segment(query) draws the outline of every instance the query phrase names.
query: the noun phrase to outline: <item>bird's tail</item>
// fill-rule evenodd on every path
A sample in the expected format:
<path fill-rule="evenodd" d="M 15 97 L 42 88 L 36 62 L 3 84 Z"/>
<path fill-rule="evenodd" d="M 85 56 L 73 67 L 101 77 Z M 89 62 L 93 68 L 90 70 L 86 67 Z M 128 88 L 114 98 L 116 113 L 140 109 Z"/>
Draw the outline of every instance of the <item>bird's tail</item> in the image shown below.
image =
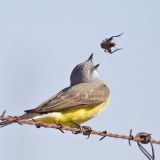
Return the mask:
<path fill-rule="evenodd" d="M 13 123 L 14 122 L 9 122 L 5 120 L 5 121 L 0 122 L 0 128 L 1 128 Z"/>

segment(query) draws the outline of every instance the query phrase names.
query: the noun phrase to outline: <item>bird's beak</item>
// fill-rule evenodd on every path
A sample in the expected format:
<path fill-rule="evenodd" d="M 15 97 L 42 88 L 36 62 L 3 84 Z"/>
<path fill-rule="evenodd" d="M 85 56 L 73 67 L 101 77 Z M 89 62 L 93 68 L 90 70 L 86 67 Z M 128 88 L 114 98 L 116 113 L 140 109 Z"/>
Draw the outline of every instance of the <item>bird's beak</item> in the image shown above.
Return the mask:
<path fill-rule="evenodd" d="M 93 59 L 93 52 L 88 59 L 87 61 L 92 61 Z"/>
<path fill-rule="evenodd" d="M 93 67 L 95 70 L 99 67 L 99 65 L 101 64 L 98 64 Z"/>

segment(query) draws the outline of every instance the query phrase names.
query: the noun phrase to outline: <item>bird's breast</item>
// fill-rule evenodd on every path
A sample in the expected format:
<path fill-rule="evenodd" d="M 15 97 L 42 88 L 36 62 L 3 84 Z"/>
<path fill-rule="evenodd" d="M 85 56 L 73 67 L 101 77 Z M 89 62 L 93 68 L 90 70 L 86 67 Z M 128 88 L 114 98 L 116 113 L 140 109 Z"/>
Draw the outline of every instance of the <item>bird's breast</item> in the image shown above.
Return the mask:
<path fill-rule="evenodd" d="M 104 109 L 107 104 L 109 100 L 108 98 L 107 100 L 106 100 L 100 104 L 95 106 L 90 106 L 82 108 L 70 109 L 65 111 L 55 112 L 50 113 L 41 115 L 34 118 L 36 120 L 51 124 L 58 123 L 69 126 L 74 127 L 74 124 L 71 122 L 75 122 L 79 124 L 83 123 L 95 117 Z"/>

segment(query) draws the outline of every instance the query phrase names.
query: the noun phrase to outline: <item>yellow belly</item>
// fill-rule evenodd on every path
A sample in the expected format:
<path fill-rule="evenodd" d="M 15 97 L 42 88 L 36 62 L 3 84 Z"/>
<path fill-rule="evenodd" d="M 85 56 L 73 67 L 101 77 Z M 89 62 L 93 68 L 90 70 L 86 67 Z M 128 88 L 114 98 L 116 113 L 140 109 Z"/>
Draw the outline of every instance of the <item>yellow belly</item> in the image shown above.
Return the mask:
<path fill-rule="evenodd" d="M 58 123 L 69 126 L 74 127 L 75 125 L 71 122 L 75 122 L 79 124 L 83 123 L 97 116 L 105 107 L 108 102 L 108 100 L 104 101 L 104 102 L 97 106 L 89 106 L 84 108 L 76 109 L 72 109 L 65 111 L 58 112 L 54 112 L 46 114 L 40 116 L 36 116 L 34 119 L 38 121 L 40 121 L 51 124 Z"/>

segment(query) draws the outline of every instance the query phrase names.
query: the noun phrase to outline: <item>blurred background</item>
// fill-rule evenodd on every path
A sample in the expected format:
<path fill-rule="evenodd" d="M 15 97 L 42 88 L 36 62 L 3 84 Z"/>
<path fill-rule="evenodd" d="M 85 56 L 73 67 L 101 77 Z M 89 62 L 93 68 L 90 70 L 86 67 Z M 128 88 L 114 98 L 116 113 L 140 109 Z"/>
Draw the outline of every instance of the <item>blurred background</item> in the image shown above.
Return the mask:
<path fill-rule="evenodd" d="M 143 131 L 150 133 L 156 139 L 160 139 L 159 115 L 160 111 L 160 52 L 160 23 L 159 18 L 160 12 L 159 8 L 160 4 L 159 0 L 137 0 L 131 1 L 123 0 L 119 1 L 113 0 L 112 1 L 104 0 L 95 1 L 87 0 L 76 1 L 70 0 L 64 1 L 44 0 L 29 0 L 25 1 L 15 0 L 0 1 L 0 109 L 0 113 L 6 109 L 8 115 L 22 115 L 24 110 L 33 108 L 65 87 L 69 86 L 69 77 L 72 70 L 75 65 L 87 59 L 92 52 L 94 52 L 94 64 L 100 63 L 98 70 L 101 76 L 109 86 L 111 91 L 111 97 L 109 105 L 103 113 L 94 119 L 87 122 L 86 124 L 97 130 L 107 130 L 114 133 L 125 134 L 129 134 L 129 130 L 133 128 L 133 134 Z M 61 159 L 91 159 L 93 160 L 105 158 L 110 159 L 126 159 L 135 160 L 146 159 L 133 141 L 131 148 L 128 144 L 128 141 L 119 139 L 107 138 L 102 141 L 98 141 L 100 137 L 92 136 L 88 139 L 81 135 L 73 135 L 70 133 L 61 134 L 58 130 L 50 129 L 38 129 L 32 126 L 14 124 L 0 129 L 0 160 L 21 160 L 36 159 L 40 160 Z M 111 55 L 104 52 L 100 47 L 101 41 L 107 37 L 121 33 L 124 32 L 122 36 L 116 39 L 117 46 L 124 49 Z M 156 159 L 160 159 L 160 146 L 155 146 Z"/>

